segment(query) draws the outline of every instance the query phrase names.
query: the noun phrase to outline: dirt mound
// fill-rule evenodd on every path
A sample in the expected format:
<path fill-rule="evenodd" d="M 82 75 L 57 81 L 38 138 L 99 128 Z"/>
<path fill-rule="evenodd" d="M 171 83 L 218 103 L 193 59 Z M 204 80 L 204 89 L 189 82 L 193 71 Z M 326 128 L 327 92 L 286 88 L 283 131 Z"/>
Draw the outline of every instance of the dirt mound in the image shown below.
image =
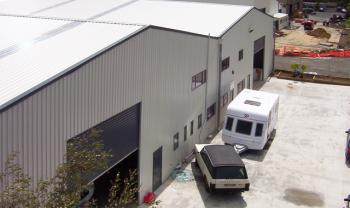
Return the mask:
<path fill-rule="evenodd" d="M 321 28 L 318 28 L 309 32 L 307 32 L 308 35 L 313 36 L 317 38 L 325 38 L 329 39 L 331 36 L 332 35 L 328 33 L 325 29 Z"/>

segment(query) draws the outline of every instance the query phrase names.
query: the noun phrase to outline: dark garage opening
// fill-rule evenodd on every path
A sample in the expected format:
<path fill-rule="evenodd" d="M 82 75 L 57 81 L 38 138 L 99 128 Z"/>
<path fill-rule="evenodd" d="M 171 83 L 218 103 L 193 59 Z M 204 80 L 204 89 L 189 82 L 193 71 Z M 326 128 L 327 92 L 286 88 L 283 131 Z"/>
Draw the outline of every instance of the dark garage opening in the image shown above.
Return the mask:
<path fill-rule="evenodd" d="M 96 200 L 97 206 L 98 207 L 105 207 L 106 203 L 108 199 L 109 191 L 112 185 L 112 182 L 114 182 L 117 174 L 119 173 L 120 175 L 121 180 L 123 180 L 123 178 L 128 177 L 129 171 L 130 170 L 134 170 L 138 168 L 138 151 L 134 152 L 119 163 L 117 164 L 101 176 L 96 180 L 94 182 L 95 187 L 94 192 L 92 199 Z M 137 195 L 136 198 L 137 200 Z"/>
<path fill-rule="evenodd" d="M 265 40 L 265 36 L 261 37 L 263 38 L 260 38 L 254 42 L 254 52 L 253 65 L 254 69 L 253 73 L 253 80 L 254 80 L 253 84 L 253 88 L 256 88 L 264 79 L 264 62 Z"/>
<path fill-rule="evenodd" d="M 93 198 L 97 200 L 98 207 L 104 207 L 103 205 L 107 202 L 109 191 L 111 187 L 111 183 L 115 178 L 119 171 L 122 180 L 124 176 L 128 176 L 129 170 L 138 170 L 138 155 L 140 131 L 140 108 L 141 104 L 139 103 L 121 112 L 91 128 L 101 131 L 100 134 L 105 150 L 110 152 L 112 156 L 107 162 L 108 167 L 105 169 L 90 175 L 84 175 L 91 183 L 93 180 L 95 186 Z M 91 130 L 87 130 L 84 134 Z M 79 139 L 78 135 L 75 139 Z"/>

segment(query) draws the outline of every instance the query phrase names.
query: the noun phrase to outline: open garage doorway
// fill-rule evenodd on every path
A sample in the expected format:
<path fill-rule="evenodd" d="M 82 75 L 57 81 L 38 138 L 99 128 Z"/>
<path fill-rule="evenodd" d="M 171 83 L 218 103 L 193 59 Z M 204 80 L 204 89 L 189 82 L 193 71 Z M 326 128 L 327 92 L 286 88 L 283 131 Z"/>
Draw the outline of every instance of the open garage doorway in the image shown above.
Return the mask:
<path fill-rule="evenodd" d="M 254 49 L 253 68 L 253 88 L 256 89 L 263 83 L 264 77 L 264 72 L 265 46 L 265 36 L 262 37 L 254 41 Z"/>
<path fill-rule="evenodd" d="M 94 194 L 92 198 L 92 199 L 96 201 L 97 208 L 98 207 L 105 207 L 108 199 L 109 194 L 109 190 L 110 190 L 112 186 L 112 182 L 114 182 L 117 174 L 120 174 L 120 179 L 122 180 L 125 178 L 129 177 L 129 170 L 137 170 L 138 168 L 138 151 L 135 151 L 129 155 L 124 159 L 106 172 L 104 174 L 94 181 Z M 137 202 L 137 201 L 133 202 L 136 206 Z M 136 194 L 135 199 L 137 199 L 138 198 Z"/>
<path fill-rule="evenodd" d="M 106 168 L 97 172 L 84 175 L 87 180 L 94 184 L 94 194 L 92 197 L 97 203 L 98 207 L 106 207 L 104 206 L 108 199 L 111 184 L 119 172 L 121 181 L 126 176 L 128 176 L 129 170 L 135 170 L 138 172 L 139 162 L 138 164 L 139 155 L 138 155 L 140 135 L 140 113 L 141 103 L 134 105 L 102 122 L 91 128 L 99 131 L 99 135 L 103 144 L 103 149 L 111 154 L 111 157 L 108 159 Z M 79 136 L 69 140 L 68 142 L 84 138 Z M 80 135 L 86 134 L 90 129 Z M 137 175 L 136 180 L 139 178 Z M 85 148 L 83 146 L 79 148 Z"/>

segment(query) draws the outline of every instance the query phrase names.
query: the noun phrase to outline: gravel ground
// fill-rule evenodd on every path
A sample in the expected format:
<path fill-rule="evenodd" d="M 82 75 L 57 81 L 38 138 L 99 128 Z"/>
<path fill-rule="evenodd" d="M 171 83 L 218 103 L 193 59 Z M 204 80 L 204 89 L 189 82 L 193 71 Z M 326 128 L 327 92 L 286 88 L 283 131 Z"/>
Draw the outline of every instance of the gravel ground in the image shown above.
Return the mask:
<path fill-rule="evenodd" d="M 287 35 L 283 37 L 277 37 L 275 41 L 276 48 L 282 48 L 285 46 L 289 47 L 294 46 L 297 48 L 312 50 L 316 50 L 323 49 L 326 47 L 320 45 L 321 42 L 325 42 L 332 43 L 333 47 L 331 48 L 336 48 L 340 38 L 341 32 L 341 30 L 323 26 L 319 23 L 316 25 L 314 29 L 318 28 L 322 28 L 326 30 L 326 31 L 332 35 L 329 39 L 322 38 L 318 38 L 311 36 L 307 35 L 304 30 L 302 25 L 297 23 L 293 23 L 298 28 L 294 30 L 283 29 L 282 31 Z"/>

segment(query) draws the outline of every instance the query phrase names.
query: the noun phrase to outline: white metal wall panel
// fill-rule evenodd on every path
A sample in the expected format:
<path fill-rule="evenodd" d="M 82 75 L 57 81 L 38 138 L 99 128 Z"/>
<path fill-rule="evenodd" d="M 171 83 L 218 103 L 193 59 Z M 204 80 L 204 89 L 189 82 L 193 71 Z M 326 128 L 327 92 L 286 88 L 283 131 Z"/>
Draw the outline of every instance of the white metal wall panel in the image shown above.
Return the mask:
<path fill-rule="evenodd" d="M 273 49 L 274 45 L 273 34 L 273 18 L 268 16 L 257 10 L 252 10 L 243 18 L 230 30 L 225 34 L 222 40 L 222 58 L 230 57 L 230 67 L 221 73 L 222 82 L 221 83 L 221 93 L 229 92 L 230 85 L 234 81 L 234 95 L 237 96 L 237 85 L 241 80 L 245 79 L 245 83 L 247 86 L 247 76 L 250 74 L 251 81 L 250 82 L 251 88 L 253 83 L 253 69 L 254 47 L 254 41 L 264 36 L 265 36 L 264 67 L 264 77 L 266 78 L 272 72 L 273 62 Z M 238 54 L 241 49 L 243 49 L 243 58 L 240 62 L 238 59 Z M 220 113 L 224 114 L 227 108 L 223 108 Z M 235 74 L 231 74 L 233 70 Z"/>
<path fill-rule="evenodd" d="M 148 29 L 81 66 L 79 69 L 65 76 L 19 102 L 0 114 L 1 138 L 1 165 L 5 159 L 6 155 L 13 150 L 19 151 L 19 161 L 26 171 L 38 181 L 40 177 L 48 177 L 52 176 L 56 167 L 63 159 L 66 140 L 111 117 L 137 103 L 142 102 L 141 107 L 140 176 L 141 188 L 141 196 L 152 188 L 152 153 L 161 145 L 163 146 L 163 181 L 170 174 L 173 169 L 193 147 L 193 143 L 198 143 L 216 128 L 216 115 L 209 120 L 200 135 L 197 126 L 197 116 L 202 113 L 204 122 L 206 118 L 205 99 L 205 84 L 193 91 L 191 89 L 191 80 L 192 76 L 207 68 L 207 54 L 208 38 L 155 29 Z M 216 39 L 211 39 L 210 44 L 208 78 L 208 105 L 216 101 L 218 80 L 217 71 L 218 43 Z M 180 136 L 180 149 L 173 151 L 173 135 L 178 132 Z M 186 124 L 188 128 L 188 140 L 183 142 L 183 128 Z M 191 137 L 189 133 L 191 120 L 194 120 L 194 133 Z"/>

